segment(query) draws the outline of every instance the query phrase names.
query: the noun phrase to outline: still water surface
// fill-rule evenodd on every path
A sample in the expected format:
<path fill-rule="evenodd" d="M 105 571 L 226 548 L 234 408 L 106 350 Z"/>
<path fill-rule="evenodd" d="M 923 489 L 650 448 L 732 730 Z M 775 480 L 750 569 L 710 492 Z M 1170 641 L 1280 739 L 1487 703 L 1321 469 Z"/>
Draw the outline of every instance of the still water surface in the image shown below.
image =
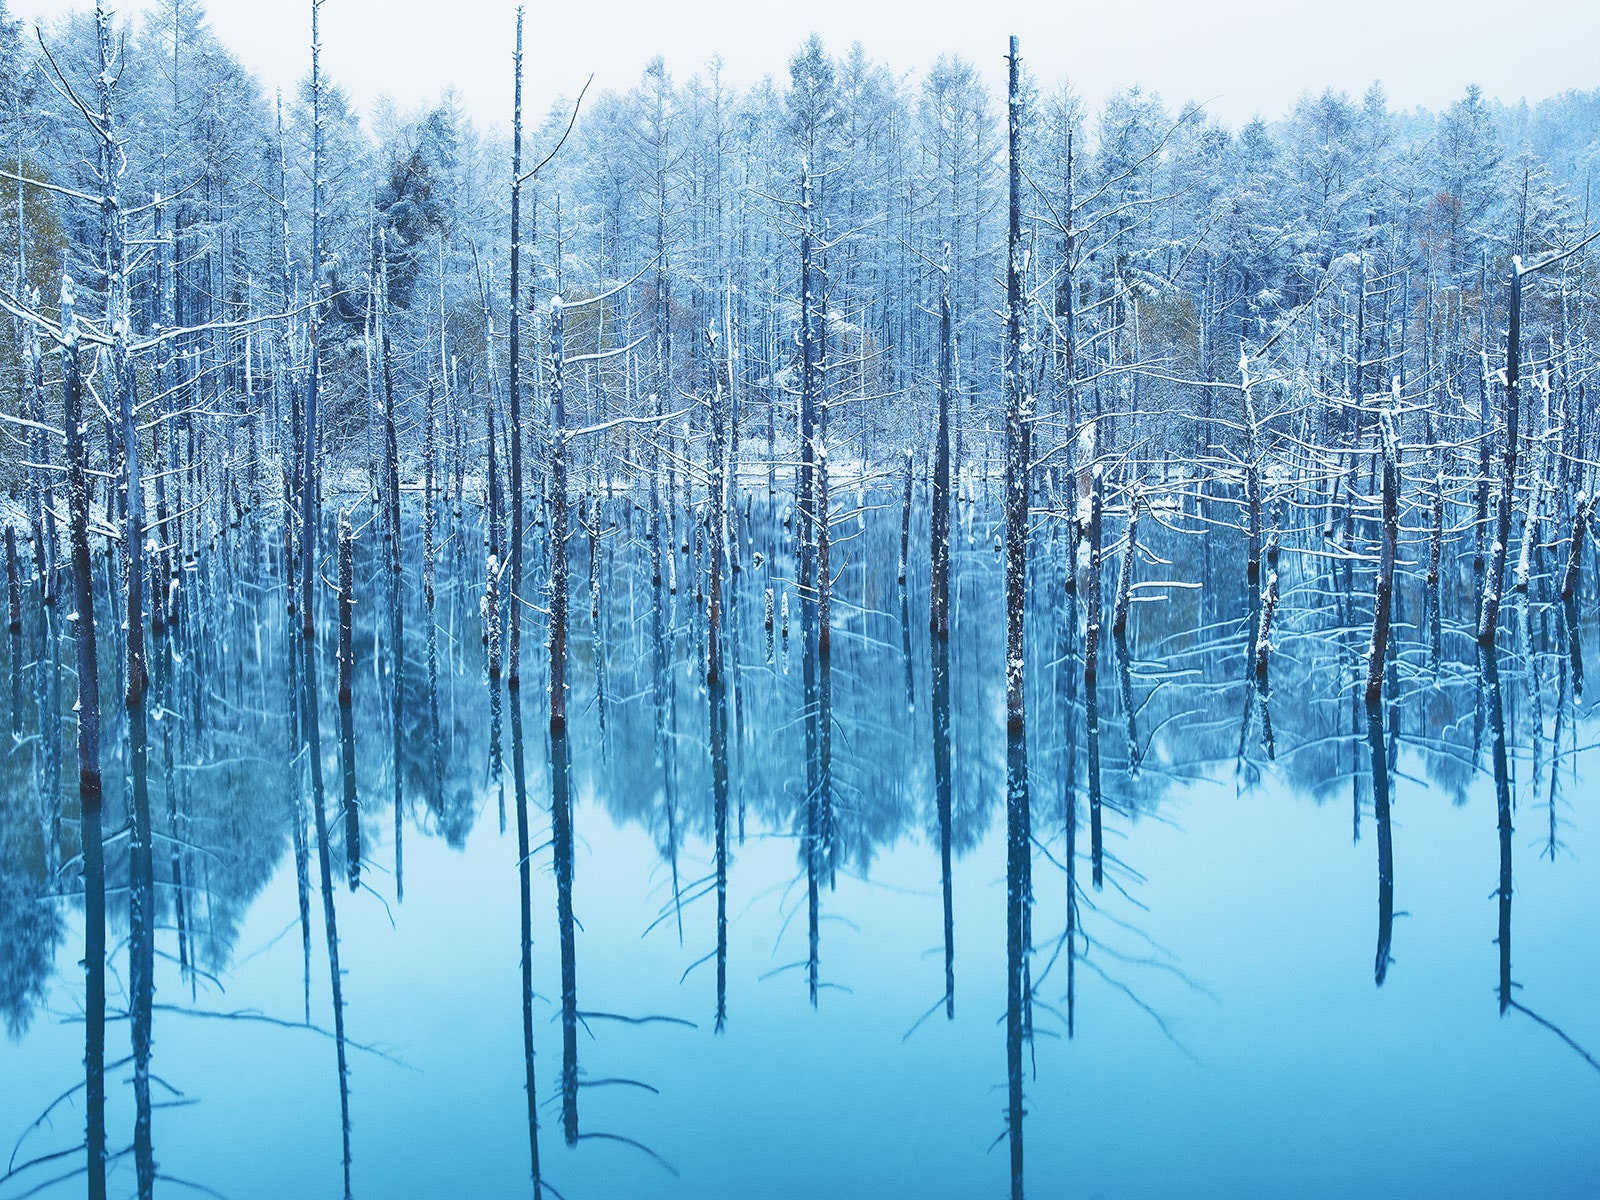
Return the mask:
<path fill-rule="evenodd" d="M 1355 689 L 1372 588 L 1360 565 L 1285 551 L 1270 683 L 1258 689 L 1246 662 L 1257 608 L 1236 544 L 1154 531 L 1141 578 L 1195 585 L 1141 588 L 1125 644 L 1108 644 L 1094 691 L 1082 684 L 1080 612 L 1054 531 L 1034 543 L 1029 620 L 1026 856 L 1008 853 L 1001 566 L 983 504 L 964 515 L 949 650 L 929 643 L 924 519 L 913 521 L 911 577 L 898 583 L 899 513 L 889 497 L 836 528 L 833 655 L 809 662 L 782 510 L 752 504 L 731 595 L 728 684 L 707 688 L 695 545 L 678 553 L 679 591 L 652 588 L 642 515 L 618 498 L 592 510 L 597 542 L 574 538 L 572 721 L 563 743 L 546 733 L 541 613 L 529 609 L 521 699 L 485 678 L 478 533 L 469 524 L 448 544 L 431 610 L 406 556 L 398 659 L 388 578 L 374 532 L 359 547 L 352 719 L 336 706 L 329 594 L 318 688 L 348 1046 L 352 1193 L 362 1197 L 511 1196 L 532 1191 L 522 1023 L 531 1015 L 541 1179 L 563 1197 L 978 1196 L 1034 1195 L 1048 1197 L 1592 1196 L 1600 1194 L 1600 847 L 1593 813 L 1596 720 L 1580 674 L 1600 648 L 1593 582 L 1573 607 L 1546 602 L 1547 578 L 1509 605 L 1497 656 L 1482 659 L 1468 631 L 1475 585 L 1469 549 L 1436 593 L 1405 575 L 1384 705 L 1372 719 Z M 158 840 L 153 1142 L 162 1192 L 250 1197 L 341 1195 L 341 1108 L 314 841 L 294 720 L 298 623 L 287 620 L 277 551 L 248 526 L 186 578 L 190 616 L 162 646 L 151 707 L 150 783 Z M 77 853 L 70 637 L 36 608 L 10 643 L 4 706 L 13 737 L 0 774 L 0 1128 L 14 1164 L 82 1144 L 81 1090 L 44 1111 L 83 1078 L 82 888 Z M 126 758 L 114 679 L 106 685 L 110 1061 L 128 1055 Z M 517 761 L 528 822 L 532 995 L 522 987 Z M 126 1063 L 107 1071 L 112 1153 L 130 1145 L 135 1116 Z M 71 1155 L 0 1183 L 4 1200 L 72 1171 Z M 111 1194 L 134 1194 L 133 1154 L 112 1162 Z M 359 838 L 338 817 L 349 778 L 359 802 Z M 1024 1002 L 1007 1020 L 1009 971 L 1022 970 Z M 81 1174 L 43 1194 L 76 1195 Z M 570 761 L 565 798 L 551 763 Z"/>

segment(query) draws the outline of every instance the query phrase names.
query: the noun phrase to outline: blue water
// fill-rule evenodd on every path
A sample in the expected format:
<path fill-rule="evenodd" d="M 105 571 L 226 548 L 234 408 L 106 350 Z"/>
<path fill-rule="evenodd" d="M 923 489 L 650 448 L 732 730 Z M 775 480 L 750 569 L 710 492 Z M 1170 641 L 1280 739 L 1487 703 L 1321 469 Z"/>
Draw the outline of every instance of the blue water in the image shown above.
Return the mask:
<path fill-rule="evenodd" d="M 679 592 L 652 588 L 642 515 L 619 499 L 600 505 L 598 623 L 590 619 L 589 543 L 573 539 L 570 936 L 575 1058 L 563 1053 L 562 937 L 541 613 L 527 609 L 521 700 L 486 680 L 478 608 L 483 571 L 471 514 L 442 562 L 430 617 L 408 531 L 396 853 L 392 616 L 376 533 L 359 548 L 353 750 L 361 812 L 361 890 L 347 889 L 330 592 L 316 657 L 349 1053 L 352 1193 L 360 1197 L 521 1195 L 533 1191 L 525 1093 L 513 704 L 520 703 L 530 837 L 533 1015 L 542 1183 L 562 1197 L 1009 1196 L 1018 1138 L 1026 1194 L 1044 1197 L 1594 1196 L 1600 1193 L 1600 926 L 1593 703 L 1576 693 L 1568 620 L 1576 622 L 1579 666 L 1595 664 L 1597 602 L 1591 573 L 1571 613 L 1549 597 L 1558 554 L 1507 608 L 1491 677 L 1473 642 L 1471 547 L 1449 560 L 1438 596 L 1406 571 L 1377 739 L 1357 690 L 1372 587 L 1361 566 L 1286 549 L 1270 679 L 1262 694 L 1247 666 L 1255 612 L 1236 543 L 1153 531 L 1140 576 L 1202 585 L 1140 591 L 1124 650 L 1108 639 L 1097 684 L 1093 755 L 1064 535 L 1046 529 L 1034 543 L 1029 622 L 1030 897 L 1008 861 L 1000 560 L 982 501 L 961 526 L 950 670 L 950 1002 L 922 517 L 902 590 L 895 499 L 835 529 L 837 588 L 827 701 L 832 779 L 819 803 L 806 751 L 824 700 L 794 587 L 787 530 L 756 494 L 730 601 L 725 882 L 718 889 L 718 813 L 694 551 L 679 554 Z M 289 716 L 290 662 L 299 645 L 271 542 L 248 524 L 185 579 L 189 618 L 170 638 L 150 739 L 158 898 L 153 1138 L 162 1194 L 341 1195 L 340 1095 L 315 850 L 309 855 L 309 975 L 298 912 L 294 798 L 308 794 Z M 33 608 L 7 659 L 11 751 L 0 764 L 0 1127 L 21 1162 L 83 1143 L 82 1091 L 35 1118 L 83 1077 L 82 883 L 76 863 L 71 647 Z M 128 1055 L 126 927 L 125 754 L 114 677 L 106 686 L 110 1059 Z M 1008 1079 L 1008 906 L 1024 905 L 1032 929 L 1020 1078 Z M 131 1145 L 135 1106 L 126 1063 L 107 1071 L 112 1153 Z M 1384 929 L 1374 759 L 1389 771 L 1392 919 Z M 81 1168 L 82 1150 L 0 1182 L 3 1200 Z M 718 890 L 726 912 L 724 1026 L 718 1031 Z M 1103 887 L 1094 887 L 1090 805 L 1101 794 Z M 40 681 L 59 671 L 59 729 L 40 716 Z M 133 1155 L 113 1160 L 111 1194 L 134 1194 Z M 53 753 L 65 760 L 59 798 L 41 793 Z M 762 616 L 769 585 L 780 615 L 769 649 Z M 1500 796 L 1513 805 L 1508 859 L 1498 830 Z M 1508 752 L 1501 781 L 1491 752 L 1499 728 Z M 1508 864 L 1510 940 L 1499 938 Z M 80 1174 L 41 1194 L 77 1194 Z M 1025 1117 L 1007 1118 L 1018 1082 Z"/>

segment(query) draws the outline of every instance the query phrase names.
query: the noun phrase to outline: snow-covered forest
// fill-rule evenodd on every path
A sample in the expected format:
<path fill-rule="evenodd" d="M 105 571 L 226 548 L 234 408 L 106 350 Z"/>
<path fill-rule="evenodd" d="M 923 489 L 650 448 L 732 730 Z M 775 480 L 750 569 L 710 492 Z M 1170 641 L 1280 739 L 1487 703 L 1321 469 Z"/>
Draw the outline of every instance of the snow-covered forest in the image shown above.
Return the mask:
<path fill-rule="evenodd" d="M 20 505 L 40 484 L 25 462 L 61 461 L 60 435 L 22 447 L 61 423 L 54 365 L 62 273 L 71 274 L 97 403 L 115 408 L 115 388 L 98 382 L 120 312 L 157 542 L 190 556 L 252 508 L 278 514 L 295 483 L 295 397 L 305 391 L 317 325 L 317 474 L 382 493 L 386 422 L 392 420 L 402 490 L 418 487 L 431 460 L 441 487 L 483 490 L 491 428 L 505 451 L 507 412 L 520 401 L 524 445 L 542 445 L 550 427 L 550 300 L 566 299 L 566 408 L 572 428 L 635 419 L 572 441 L 574 485 L 639 486 L 652 451 L 683 458 L 691 488 L 701 486 L 714 381 L 728 367 L 730 451 L 743 474 L 793 462 L 802 374 L 802 240 L 808 237 L 819 446 L 847 469 L 897 473 L 906 446 L 924 472 L 936 425 L 943 298 L 951 307 L 950 413 L 954 475 L 998 469 L 1003 436 L 1007 229 L 1007 100 L 988 93 L 971 63 L 889 64 L 814 40 L 795 49 L 789 75 L 739 92 L 719 84 L 716 67 L 649 66 L 635 88 L 524 116 L 523 173 L 573 131 L 560 152 L 514 190 L 509 137 L 472 127 L 447 94 L 432 111 L 355 113 L 333 79 L 271 97 L 208 32 L 200 5 L 173 0 L 132 29 L 108 28 L 104 92 L 94 16 L 88 11 L 43 33 L 4 26 L 6 184 L 1 225 L 11 313 L 0 358 L 12 443 L 3 484 Z M 1444 112 L 1390 112 L 1378 83 L 1363 97 L 1309 93 L 1291 110 L 1234 130 L 1135 85 L 1089 112 L 1064 81 L 1031 78 L 1024 59 L 1019 91 L 1021 368 L 1035 420 L 1030 467 L 1047 508 L 1059 503 L 1085 425 L 1114 477 L 1169 492 L 1256 473 L 1279 486 L 1324 486 L 1374 451 L 1382 411 L 1393 410 L 1409 468 L 1456 500 L 1472 490 L 1476 449 L 1498 428 L 1512 270 L 1573 247 L 1585 236 L 1600 100 L 1593 92 L 1510 108 L 1470 90 Z M 1528 448 L 1570 468 L 1584 456 L 1588 259 L 1577 255 L 1524 279 L 1523 362 Z M 320 207 L 311 193 L 312 105 L 320 102 L 324 163 Z M 93 469 L 118 469 L 95 422 L 86 437 Z M 521 192 L 520 275 L 510 275 L 512 193 Z M 437 429 L 432 459 L 424 457 L 430 387 Z M 28 354 L 36 337 L 47 369 L 36 383 Z M 509 353 L 513 313 L 522 320 L 516 362 Z M 542 453 L 531 486 L 546 489 Z"/>
<path fill-rule="evenodd" d="M 670 896 L 647 926 L 716 963 L 715 1031 L 728 1021 L 729 877 L 751 824 L 795 842 L 803 933 L 807 1003 L 829 988 L 820 949 L 838 881 L 916 836 L 939 844 L 946 1019 L 955 1022 L 954 866 L 1004 813 L 1006 1137 L 1011 1195 L 1024 1194 L 1024 1088 L 1037 1082 L 1035 1020 L 1074 1033 L 1078 971 L 1114 932 L 1089 899 L 1145 882 L 1103 839 L 1224 762 L 1240 795 L 1270 776 L 1325 801 L 1335 787 L 1378 832 L 1378 985 L 1395 937 L 1393 793 L 1405 753 L 1462 803 L 1478 772 L 1495 782 L 1500 1013 L 1517 1010 L 1510 962 L 1513 792 L 1528 760 L 1552 865 L 1563 848 L 1563 789 L 1577 785 L 1583 661 L 1594 623 L 1600 254 L 1590 192 L 1600 156 L 1600 89 L 1510 105 L 1471 87 L 1437 113 L 1311 86 L 1293 106 L 1233 128 L 1134 79 L 1099 105 L 1029 70 L 1026 43 L 972 48 L 1009 64 L 998 94 L 969 59 L 904 64 L 811 36 L 779 77 L 731 87 L 720 62 L 650 65 L 626 92 L 586 88 L 538 113 L 522 106 L 532 13 L 507 12 L 503 61 L 516 103 L 492 129 L 475 125 L 452 92 L 422 111 L 358 110 L 321 62 L 318 0 L 304 2 L 306 75 L 295 94 L 268 94 L 190 0 L 164 0 L 132 23 L 96 6 L 34 30 L 0 3 L 0 517 L 5 539 L 12 743 L 0 797 L 0 1011 L 21 1038 L 69 943 L 84 1052 L 79 1146 L 21 1150 L 0 1176 L 0 1198 L 77 1156 L 91 1196 L 158 1191 L 155 983 L 196 1005 L 281 855 L 292 867 L 305 1013 L 335 1042 L 344 1196 L 353 1190 L 351 1060 L 339 924 L 371 895 L 402 901 L 408 830 L 461 849 L 487 796 L 517 852 L 495 867 L 517 883 L 526 1146 L 539 1196 L 556 1100 L 566 1144 L 604 1136 L 660 1161 L 640 1140 L 579 1130 L 580 1031 L 620 1014 L 579 1008 L 574 813 L 593 800 L 647 833 L 670 873 Z M 561 1010 L 560 1070 L 535 1078 L 539 986 Z M 133 1144 L 114 1128 L 123 1067 L 131 1070 Z M 540 979 L 539 939 L 559 947 L 560 978 Z M 1035 888 L 1065 896 L 1046 936 Z M 554 874 L 554 929 L 536 912 L 545 874 Z M 1173 1038 L 1159 1013 L 1119 974 L 1113 982 Z M 700 838 L 702 877 L 678 869 Z M 52 905 L 83 909 L 79 935 Z M 1041 999 L 1065 975 L 1061 1012 Z"/>

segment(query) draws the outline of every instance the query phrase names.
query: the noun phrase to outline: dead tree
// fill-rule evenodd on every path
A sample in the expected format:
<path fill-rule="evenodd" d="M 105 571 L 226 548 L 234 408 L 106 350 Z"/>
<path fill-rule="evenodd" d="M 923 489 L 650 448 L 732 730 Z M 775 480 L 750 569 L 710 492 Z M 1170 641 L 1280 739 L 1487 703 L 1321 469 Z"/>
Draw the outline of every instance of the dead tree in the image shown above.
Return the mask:
<path fill-rule="evenodd" d="M 1005 520 L 1006 680 L 1008 728 L 1021 730 L 1024 720 L 1024 612 L 1026 596 L 1031 401 L 1026 385 L 1023 342 L 1022 243 L 1020 227 L 1021 199 L 1020 143 L 1022 118 L 1017 37 L 1010 38 L 1008 98 L 1009 187 L 1006 332 L 1004 369 L 1006 394 Z"/>
<path fill-rule="evenodd" d="M 941 640 L 947 638 L 949 629 L 950 519 L 951 481 L 950 408 L 953 379 L 953 343 L 950 286 L 950 248 L 946 242 L 941 271 L 940 334 L 934 465 L 932 483 L 930 613 L 930 627 Z"/>
<path fill-rule="evenodd" d="M 353 650 L 352 621 L 353 593 L 353 535 L 349 512 L 341 511 L 339 518 L 338 549 L 338 642 L 337 655 L 338 677 L 338 703 L 343 708 L 350 708 L 352 701 Z"/>
<path fill-rule="evenodd" d="M 302 634 L 307 640 L 314 636 L 314 584 L 316 569 L 319 482 L 318 477 L 318 416 L 321 363 L 319 331 L 320 307 L 324 300 L 324 267 L 322 256 L 323 141 L 319 14 L 322 0 L 311 0 L 311 46 L 312 62 L 311 85 L 313 134 L 311 259 L 313 272 L 311 304 L 308 311 L 309 359 L 300 451 L 301 467 L 301 604 Z"/>
<path fill-rule="evenodd" d="M 85 887 L 86 1047 L 86 1081 L 88 1192 L 91 1200 L 104 1200 L 106 1193 L 105 1081 L 104 1077 L 106 944 L 102 785 L 100 762 L 100 702 L 92 567 L 88 537 L 89 517 L 88 462 L 73 285 L 72 278 L 63 275 L 61 293 L 62 388 L 69 517 L 69 536 L 75 612 L 74 636 L 78 682 L 77 741 Z"/>
<path fill-rule="evenodd" d="M 1373 626 L 1368 655 L 1365 688 L 1366 703 L 1370 706 L 1378 704 L 1382 693 L 1383 673 L 1389 634 L 1399 519 L 1398 508 L 1399 451 L 1393 415 L 1385 413 L 1379 421 L 1382 450 L 1382 502 L 1379 561 L 1377 570 Z M 1395 389 L 1398 395 L 1399 382 L 1396 378 Z"/>
<path fill-rule="evenodd" d="M 514 103 L 510 224 L 509 336 L 509 378 L 508 403 L 510 426 L 509 446 L 511 499 L 509 565 L 511 579 L 509 615 L 508 688 L 514 691 L 520 689 L 520 642 L 521 616 L 519 599 L 522 579 L 523 529 L 522 427 L 521 410 L 521 253 L 522 125 L 523 10 L 519 5 L 517 13 L 514 67 Z"/>
<path fill-rule="evenodd" d="M 726 533 L 727 495 L 727 409 L 732 389 L 732 345 L 725 345 L 723 355 L 717 356 L 717 336 L 714 328 L 707 332 L 708 349 L 716 361 L 716 376 L 711 398 L 708 520 L 710 524 L 710 551 L 706 670 L 708 683 L 717 684 L 721 674 L 721 644 L 723 613 L 723 569 Z M 731 309 L 731 293 L 725 296 L 725 306 Z"/>
<path fill-rule="evenodd" d="M 1092 483 L 1084 551 L 1087 564 L 1087 576 L 1084 586 L 1086 629 L 1083 672 L 1086 683 L 1093 683 L 1097 675 L 1103 604 L 1101 579 L 1102 573 L 1103 476 L 1101 466 L 1097 463 L 1092 469 Z"/>
<path fill-rule="evenodd" d="M 1115 603 L 1112 629 L 1114 634 L 1120 636 L 1125 633 L 1130 606 L 1137 547 L 1137 532 L 1142 495 L 1136 484 L 1130 491 L 1129 505 L 1130 509 Z"/>
<path fill-rule="evenodd" d="M 1594 513 L 1594 501 L 1580 494 L 1575 503 L 1572 531 L 1569 541 L 1569 552 L 1560 595 L 1563 600 L 1570 600 L 1575 594 L 1579 579 L 1585 531 Z"/>
<path fill-rule="evenodd" d="M 549 454 L 551 498 L 549 525 L 550 563 L 549 602 L 549 713 L 551 730 L 556 733 L 565 732 L 567 716 L 568 562 L 566 541 L 568 524 L 567 441 L 564 388 L 563 299 L 556 294 L 550 305 L 550 443 Z M 512 605 L 518 603 L 513 593 Z"/>
<path fill-rule="evenodd" d="M 898 574 L 898 582 L 905 584 L 907 577 L 910 524 L 913 483 L 913 451 L 908 446 L 905 451 L 904 482 Z"/>
<path fill-rule="evenodd" d="M 1520 393 L 1521 315 L 1523 284 L 1525 279 L 1578 252 L 1600 235 L 1598 230 L 1570 248 L 1550 255 L 1530 266 L 1525 266 L 1520 255 L 1513 256 L 1506 349 L 1503 420 L 1504 428 L 1500 484 L 1496 512 L 1495 536 L 1491 546 L 1490 562 L 1484 585 L 1477 635 L 1480 645 L 1494 646 L 1510 535 L 1520 436 Z"/>
<path fill-rule="evenodd" d="M 9 522 L 6 527 L 5 540 L 9 623 L 8 628 L 10 633 L 17 634 L 22 631 L 21 602 L 21 592 L 15 530 Z"/>

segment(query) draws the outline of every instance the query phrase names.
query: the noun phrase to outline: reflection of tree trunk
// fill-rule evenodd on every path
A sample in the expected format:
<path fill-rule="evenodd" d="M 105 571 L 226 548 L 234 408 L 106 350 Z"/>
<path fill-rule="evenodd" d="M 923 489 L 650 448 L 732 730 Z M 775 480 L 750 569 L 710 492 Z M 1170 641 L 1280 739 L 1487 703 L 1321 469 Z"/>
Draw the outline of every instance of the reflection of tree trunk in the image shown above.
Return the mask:
<path fill-rule="evenodd" d="M 391 642 L 393 661 L 391 685 L 391 711 L 393 790 L 393 823 L 396 899 L 400 902 L 404 897 L 403 844 L 403 795 L 402 742 L 405 658 L 404 625 L 400 574 L 397 569 L 392 576 L 391 595 Z"/>
<path fill-rule="evenodd" d="M 1381 705 L 1369 704 L 1367 708 L 1368 738 L 1371 755 L 1374 811 L 1378 848 L 1378 932 L 1375 962 L 1375 982 L 1379 987 L 1384 983 L 1389 963 L 1393 913 L 1393 868 L 1390 811 L 1391 790 L 1389 764 L 1384 732 Z"/>
<path fill-rule="evenodd" d="M 39 714 L 40 752 L 37 777 L 42 810 L 40 814 L 45 836 L 45 867 L 53 875 L 59 871 L 61 855 L 62 794 L 60 677 L 60 645 L 56 630 L 56 612 L 53 606 L 41 604 L 37 610 L 39 635 L 35 660 L 35 708 Z"/>
<path fill-rule="evenodd" d="M 1581 699 L 1583 692 L 1583 661 L 1578 620 L 1575 602 L 1569 599 L 1563 602 L 1564 625 L 1568 639 L 1568 648 L 1572 678 L 1573 693 L 1574 699 Z"/>
<path fill-rule="evenodd" d="M 909 447 L 905 449 L 904 483 L 898 574 L 898 579 L 901 584 L 906 582 L 913 484 L 913 452 Z"/>
<path fill-rule="evenodd" d="M 825 668 L 826 660 L 813 652 L 813 631 L 816 626 L 815 609 L 803 604 L 801 610 L 802 632 L 802 661 L 806 774 L 805 822 L 803 850 L 807 879 L 808 944 L 807 965 L 808 996 L 813 1006 L 817 1003 L 819 983 L 820 935 L 820 877 L 825 856 L 826 816 L 823 799 L 824 791 L 822 738 L 824 726 L 822 688 L 818 675 L 819 665 Z"/>
<path fill-rule="evenodd" d="M 532 936 L 530 836 L 524 762 L 523 732 L 520 692 L 511 696 L 512 767 L 517 823 L 519 886 L 521 989 L 525 1086 L 528 1118 L 528 1130 L 532 1178 L 536 1200 L 541 1194 L 541 1175 L 538 1139 L 538 1113 L 533 1036 Z"/>
<path fill-rule="evenodd" d="M 155 1170 L 152 1146 L 150 1077 L 155 921 L 154 876 L 148 788 L 148 747 L 145 705 L 142 695 L 128 706 L 130 771 L 132 779 L 134 836 L 131 843 L 130 880 L 130 955 L 131 1015 L 135 1108 L 134 1147 L 138 1195 L 145 1200 L 154 1194 Z"/>
<path fill-rule="evenodd" d="M 312 783 L 313 811 L 317 836 L 319 872 L 329 963 L 339 1085 L 345 1200 L 351 1197 L 351 1160 L 348 1076 L 342 992 L 342 973 L 339 966 L 337 925 L 328 830 L 325 808 L 315 663 L 315 640 L 307 637 L 303 643 L 302 708 Z M 343 709 L 343 719 L 348 719 L 349 709 Z M 347 788 L 353 786 L 353 781 L 347 781 Z"/>
<path fill-rule="evenodd" d="M 673 736 L 675 728 L 675 681 L 668 662 L 668 635 L 665 625 L 660 580 L 653 585 L 652 620 L 652 646 L 653 652 L 652 695 L 655 718 L 654 757 L 656 769 L 660 772 L 664 810 L 667 824 L 667 857 L 671 873 L 674 912 L 680 945 L 683 939 L 680 883 L 678 871 L 678 851 L 675 742 Z"/>
<path fill-rule="evenodd" d="M 360 842 L 359 809 L 355 763 L 353 720 L 353 709 L 349 706 L 341 706 L 339 711 L 340 731 L 341 773 L 343 792 L 342 810 L 344 818 L 345 830 L 347 879 L 352 892 L 358 889 L 360 881 Z"/>
<path fill-rule="evenodd" d="M 1114 634 L 1115 657 L 1117 662 L 1120 700 L 1125 715 L 1128 764 L 1128 772 L 1131 778 L 1138 778 L 1140 766 L 1140 750 L 1137 727 L 1137 713 L 1134 701 L 1129 653 L 1125 637 L 1120 631 Z"/>
<path fill-rule="evenodd" d="M 1479 654 L 1480 668 L 1484 685 L 1484 703 L 1487 708 L 1491 732 L 1491 750 L 1496 791 L 1498 838 L 1499 842 L 1498 926 L 1499 970 L 1499 1010 L 1503 1015 L 1513 1002 L 1511 972 L 1512 836 L 1512 800 L 1498 664 L 1492 647 L 1482 647 Z"/>
<path fill-rule="evenodd" d="M 1008 737 L 1007 774 L 1007 1005 L 1006 1028 L 1008 1093 L 1007 1125 L 1010 1150 L 1010 1194 L 1014 1200 L 1022 1200 L 1023 1192 L 1023 1045 L 1032 1029 L 1028 1014 L 1031 1001 L 1030 969 L 1031 841 L 1026 746 L 1021 730 L 1013 730 Z"/>
<path fill-rule="evenodd" d="M 576 984 L 575 979 L 575 928 L 572 900 L 572 888 L 574 871 L 572 818 L 570 798 L 569 747 L 564 733 L 553 730 L 551 739 L 552 831 L 557 888 L 557 910 L 561 960 L 561 991 L 563 1042 L 561 1086 L 563 1129 L 567 1145 L 575 1145 L 579 1136 L 577 1101 L 578 1088 Z"/>
<path fill-rule="evenodd" d="M 303 953 L 303 998 L 305 1023 L 310 1025 L 310 987 L 311 953 L 309 851 L 306 834 L 307 818 L 304 802 L 304 793 L 296 769 L 286 773 L 285 784 L 289 792 L 290 817 L 295 858 L 297 906 Z M 286 706 L 290 713 L 291 746 L 284 761 L 291 761 L 298 757 L 299 748 L 305 744 L 303 695 L 299 676 L 303 657 L 296 646 L 288 656 L 288 691 Z M 181 936 L 184 902 L 184 894 L 179 848 L 174 844 L 174 879 Z M 175 835 L 177 821 L 176 788 L 169 795 L 169 823 Z M 171 757 L 169 752 L 169 786 L 172 778 Z"/>
<path fill-rule="evenodd" d="M 905 711 L 908 718 L 915 712 L 915 683 L 912 653 L 912 635 L 911 631 L 908 590 L 903 577 L 899 586 L 902 663 L 904 678 L 904 699 Z"/>
<path fill-rule="evenodd" d="M 106 1200 L 105 1056 L 106 972 L 105 894 L 106 889 L 102 818 L 98 794 L 92 800 L 80 789 L 83 801 L 82 832 L 85 896 L 85 961 L 87 976 L 85 1004 L 85 1085 L 88 1194 L 91 1200 Z"/>
<path fill-rule="evenodd" d="M 595 677 L 597 722 L 603 763 L 608 762 L 607 723 L 607 685 L 606 674 L 607 652 L 604 621 L 602 617 L 601 591 L 600 508 L 598 501 L 591 509 L 585 528 L 589 549 L 590 613 L 592 622 L 593 668 Z"/>
<path fill-rule="evenodd" d="M 1075 588 L 1065 591 L 1065 612 L 1060 623 L 1061 639 L 1060 661 L 1067 664 L 1063 711 L 1066 725 L 1064 733 L 1065 761 L 1062 777 L 1064 787 L 1065 861 L 1067 878 L 1066 931 L 1067 953 L 1067 1029 L 1069 1040 L 1075 1033 L 1075 967 L 1078 912 L 1076 872 L 1076 851 L 1078 827 L 1076 781 L 1078 731 L 1076 712 L 1078 684 L 1077 672 L 1071 667 L 1077 626 L 1077 596 Z M 1067 580 L 1075 579 L 1074 557 L 1070 552 L 1063 564 L 1063 574 Z M 1069 537 L 1069 544 L 1076 539 Z"/>
<path fill-rule="evenodd" d="M 728 719 L 726 687 L 718 677 L 710 683 L 710 740 L 713 786 L 716 890 L 716 1001 L 715 1030 L 721 1033 L 726 1023 L 728 826 L 729 771 L 728 756 Z"/>
<path fill-rule="evenodd" d="M 945 1005 L 947 1019 L 954 1020 L 954 969 L 952 855 L 952 797 L 950 687 L 948 642 L 936 636 L 932 643 L 932 706 L 933 754 L 940 849 L 941 887 L 943 911 Z"/>
<path fill-rule="evenodd" d="M 807 781 L 806 817 L 803 854 L 807 879 L 808 942 L 807 965 L 808 996 L 813 1007 L 817 1005 L 820 947 L 820 931 L 819 858 L 820 826 L 818 796 L 819 785 L 816 780 L 814 743 L 814 719 L 807 715 L 808 764 Z"/>
<path fill-rule="evenodd" d="M 1087 760 L 1088 786 L 1090 805 L 1090 828 L 1092 883 L 1097 891 L 1103 886 L 1103 847 L 1098 704 L 1096 689 L 1092 680 L 1086 682 L 1084 695 L 1086 712 L 1085 725 L 1088 756 Z"/>

